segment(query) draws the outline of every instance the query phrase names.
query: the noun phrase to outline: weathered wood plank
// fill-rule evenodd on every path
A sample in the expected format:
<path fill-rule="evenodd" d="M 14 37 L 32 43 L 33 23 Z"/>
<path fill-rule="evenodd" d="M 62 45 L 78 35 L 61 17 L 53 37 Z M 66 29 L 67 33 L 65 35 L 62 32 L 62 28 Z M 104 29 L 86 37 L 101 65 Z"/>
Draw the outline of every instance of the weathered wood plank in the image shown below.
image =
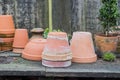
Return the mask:
<path fill-rule="evenodd" d="M 53 0 L 53 29 L 59 29 L 63 31 L 65 31 L 69 33 L 71 33 L 70 29 L 71 31 L 71 0 Z"/>
<path fill-rule="evenodd" d="M 35 19 L 36 16 L 36 0 L 17 0 L 17 4 L 16 2 L 17 6 L 16 15 L 15 17 L 17 18 L 17 22 L 18 26 L 16 27 L 23 28 L 27 28 L 29 30 L 35 27 L 36 25 L 35 26 L 36 22 L 36 19 L 35 21 L 36 18 Z"/>
<path fill-rule="evenodd" d="M 98 32 L 100 30 L 100 26 L 98 18 L 99 10 L 101 4 L 100 0 L 53 0 L 53 29 L 59 29 L 68 33 L 72 33 L 72 32 L 80 30 L 81 31 L 89 31 L 93 33 Z M 48 0 L 0 0 L 0 14 L 12 14 L 14 16 L 14 20 L 16 28 L 26 28 L 30 32 L 31 29 L 35 27 L 40 27 L 44 28 L 48 27 Z M 119 11 L 120 9 L 120 0 L 118 0 L 118 1 Z M 120 25 L 120 20 L 119 23 Z"/>
<path fill-rule="evenodd" d="M 77 18 L 78 12 L 78 7 L 77 9 L 78 5 L 78 0 L 71 0 L 72 5 L 71 6 L 71 14 L 72 12 L 71 19 L 71 32 L 78 31 L 79 29 L 77 28 L 79 28 L 77 24 L 78 20 L 78 16 Z"/>
<path fill-rule="evenodd" d="M 37 23 L 36 26 L 37 27 L 45 28 L 48 27 L 48 9 L 47 0 L 36 0 L 37 5 L 36 3 L 37 7 L 36 6 L 37 10 L 36 23 Z"/>
<path fill-rule="evenodd" d="M 15 22 L 16 28 L 25 28 L 29 30 L 27 31 L 29 31 L 36 26 L 36 11 L 37 13 L 36 6 L 36 0 L 5 0 L 5 5 L 6 11 L 3 12 L 6 14 L 12 14 L 14 16 L 14 20 Z"/>
<path fill-rule="evenodd" d="M 100 0 L 74 0 L 73 3 L 74 1 L 73 9 L 74 7 L 73 12 L 74 10 L 73 14 L 75 18 L 72 18 L 77 20 L 74 20 L 76 24 L 74 24 L 75 26 L 71 26 L 74 27 L 74 31 L 78 30 L 83 31 L 97 32 L 96 31 L 97 27 L 99 27 L 99 22 L 98 18 L 99 8 L 101 3 Z M 76 28 L 75 27 L 76 25 Z"/>
<path fill-rule="evenodd" d="M 4 5 L 4 0 L 0 0 L 0 15 L 4 14 L 4 8 L 5 10 Z"/>
<path fill-rule="evenodd" d="M 85 13 L 86 17 L 85 17 L 86 31 L 88 31 L 94 33 L 98 32 L 100 29 L 101 25 L 99 23 L 99 18 L 98 20 L 99 13 L 99 9 L 101 4 L 101 0 L 86 0 L 86 8 L 84 9 L 86 9 Z"/>

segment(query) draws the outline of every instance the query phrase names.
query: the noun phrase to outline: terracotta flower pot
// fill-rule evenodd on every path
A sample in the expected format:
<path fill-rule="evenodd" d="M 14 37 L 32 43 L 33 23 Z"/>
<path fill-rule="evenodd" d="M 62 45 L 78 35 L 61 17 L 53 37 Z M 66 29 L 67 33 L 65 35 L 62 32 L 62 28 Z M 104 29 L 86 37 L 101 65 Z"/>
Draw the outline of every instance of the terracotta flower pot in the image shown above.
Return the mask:
<path fill-rule="evenodd" d="M 15 29 L 13 20 L 12 15 L 0 15 L 0 34 L 7 34 L 14 33 Z"/>
<path fill-rule="evenodd" d="M 16 29 L 15 34 L 13 45 L 13 52 L 18 53 L 22 53 L 22 49 L 23 50 L 25 46 L 28 42 L 29 38 L 28 40 L 28 34 L 27 29 Z M 18 49 L 18 50 L 17 51 L 17 49 Z"/>
<path fill-rule="evenodd" d="M 96 54 L 95 53 L 93 44 L 92 37 L 91 33 L 87 32 L 74 32 L 73 35 L 71 42 L 71 48 L 73 55 L 72 61 L 74 62 L 81 63 L 89 63 L 96 62 L 97 58 Z"/>
<path fill-rule="evenodd" d="M 14 33 L 15 29 L 13 20 L 12 15 L 0 15 L 0 40 L 1 38 L 0 42 L 1 46 L 0 44 L 1 48 L 1 50 L 3 51 L 6 50 L 4 51 L 8 50 L 12 50 L 12 48 Z"/>
<path fill-rule="evenodd" d="M 102 53 L 111 51 L 114 52 L 116 51 L 118 40 L 118 36 L 108 37 L 103 36 L 99 35 L 95 35 L 95 41 L 97 49 L 102 52 Z"/>
<path fill-rule="evenodd" d="M 34 60 L 38 61 L 41 60 L 41 56 L 45 45 L 46 44 L 46 40 L 44 39 L 32 39 L 34 40 L 30 40 L 30 41 L 25 47 L 25 48 L 22 53 L 22 57 L 29 60 Z"/>
<path fill-rule="evenodd" d="M 53 63 L 57 63 L 58 61 L 58 65 L 62 60 L 64 64 L 65 63 L 67 63 L 65 62 L 72 59 L 72 54 L 68 43 L 67 34 L 64 32 L 50 32 L 48 35 L 47 42 L 46 47 L 45 45 L 44 51 L 42 55 L 42 59 L 47 60 L 49 62 L 50 60 L 50 63 L 53 61 Z M 50 65 L 51 64 L 47 64 L 46 65 L 46 61 L 44 64 L 44 61 L 42 62 L 44 66 L 49 65 L 49 66 L 47 67 L 51 67 L 52 66 L 56 67 L 53 65 L 52 63 L 51 66 Z M 66 65 L 68 64 L 65 65 L 70 66 L 70 64 Z M 64 65 L 63 66 L 64 68 Z"/>
<path fill-rule="evenodd" d="M 31 30 L 32 36 L 30 39 L 30 40 L 35 39 L 43 38 L 42 35 L 44 31 L 44 29 L 40 28 L 34 28 Z"/>

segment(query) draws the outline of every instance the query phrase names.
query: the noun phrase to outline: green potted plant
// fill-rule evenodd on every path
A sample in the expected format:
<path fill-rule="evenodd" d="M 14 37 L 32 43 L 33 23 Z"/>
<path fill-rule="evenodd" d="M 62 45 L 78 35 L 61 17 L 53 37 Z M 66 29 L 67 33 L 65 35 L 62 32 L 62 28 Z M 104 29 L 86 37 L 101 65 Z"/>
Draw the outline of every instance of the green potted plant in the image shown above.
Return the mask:
<path fill-rule="evenodd" d="M 111 31 L 115 28 L 116 28 L 117 24 L 117 20 L 119 17 L 118 7 L 117 4 L 117 0 L 100 0 L 102 1 L 102 5 L 99 11 L 99 18 L 101 25 L 102 29 L 102 33 L 96 34 L 95 36 L 95 40 L 97 49 L 101 51 L 102 52 L 103 52 L 114 51 L 112 52 L 116 51 L 117 43 L 118 40 L 117 35 L 112 33 Z"/>
<path fill-rule="evenodd" d="M 102 57 L 103 60 L 105 61 L 109 61 L 110 62 L 115 61 L 116 57 L 117 56 L 113 53 L 111 52 L 105 52 Z"/>

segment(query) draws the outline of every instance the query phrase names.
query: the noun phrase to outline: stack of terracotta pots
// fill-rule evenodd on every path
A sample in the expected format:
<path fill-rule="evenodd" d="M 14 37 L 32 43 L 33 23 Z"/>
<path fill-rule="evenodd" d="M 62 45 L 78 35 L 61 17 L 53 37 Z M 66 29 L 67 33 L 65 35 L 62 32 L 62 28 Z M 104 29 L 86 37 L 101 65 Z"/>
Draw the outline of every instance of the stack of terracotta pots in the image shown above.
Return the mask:
<path fill-rule="evenodd" d="M 97 58 L 97 56 L 96 56 L 93 44 L 92 36 L 91 33 L 87 32 L 74 32 L 73 35 L 71 42 L 71 48 L 73 55 L 72 61 L 74 62 L 81 63 L 91 63 L 96 62 Z"/>
<path fill-rule="evenodd" d="M 42 63 L 44 66 L 53 67 L 66 67 L 71 65 L 72 54 L 69 46 L 68 41 L 67 34 L 64 32 L 51 32 L 48 34 L 47 43 L 45 46 L 44 50 L 42 54 Z"/>
<path fill-rule="evenodd" d="M 40 61 L 42 58 L 41 57 L 44 47 L 46 43 L 46 40 L 44 39 L 33 39 L 29 41 L 25 47 L 25 48 L 22 53 L 22 57 L 25 59 L 30 60 Z"/>
<path fill-rule="evenodd" d="M 5 50 L 12 50 L 12 47 L 14 35 L 15 29 L 13 19 L 11 15 L 0 15 L 0 50 L 4 51 Z"/>
<path fill-rule="evenodd" d="M 15 31 L 15 35 L 13 45 L 13 52 L 18 53 L 22 53 L 22 52 L 24 48 L 28 42 L 29 38 L 28 40 L 28 34 L 27 29 L 16 29 Z"/>

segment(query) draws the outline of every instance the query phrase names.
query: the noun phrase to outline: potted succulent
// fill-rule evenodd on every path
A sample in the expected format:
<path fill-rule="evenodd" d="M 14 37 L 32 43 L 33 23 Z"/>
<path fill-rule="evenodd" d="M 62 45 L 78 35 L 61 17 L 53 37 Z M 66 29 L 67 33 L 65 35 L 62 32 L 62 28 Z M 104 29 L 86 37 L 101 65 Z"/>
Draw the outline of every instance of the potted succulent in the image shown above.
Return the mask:
<path fill-rule="evenodd" d="M 113 34 L 111 31 L 115 28 L 116 28 L 117 22 L 117 20 L 119 17 L 117 2 L 117 0 L 100 0 L 102 1 L 102 5 L 99 11 L 100 12 L 99 16 L 99 20 L 100 20 L 103 31 L 102 29 L 102 33 L 96 34 L 95 36 L 95 40 L 97 49 L 104 53 L 104 52 L 113 51 L 113 52 L 116 51 L 117 44 L 118 38 L 117 39 L 117 34 Z"/>

